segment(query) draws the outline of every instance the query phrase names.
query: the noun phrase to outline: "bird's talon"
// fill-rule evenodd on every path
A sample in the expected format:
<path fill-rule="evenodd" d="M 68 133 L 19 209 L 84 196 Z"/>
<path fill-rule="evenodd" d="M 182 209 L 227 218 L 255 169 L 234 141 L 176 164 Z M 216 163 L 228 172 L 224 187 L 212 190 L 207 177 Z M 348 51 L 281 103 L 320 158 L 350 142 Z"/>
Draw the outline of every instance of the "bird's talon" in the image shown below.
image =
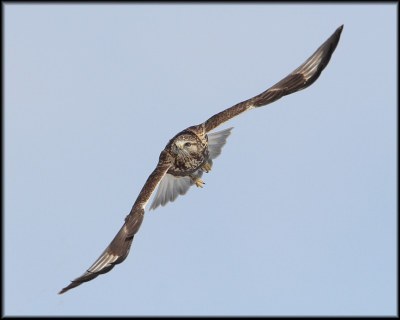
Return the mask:
<path fill-rule="evenodd" d="M 203 181 L 199 178 L 198 178 L 195 180 L 194 181 L 197 187 L 203 188 L 204 184 L 205 184 L 204 181 Z"/>
<path fill-rule="evenodd" d="M 202 166 L 202 170 L 208 173 L 210 170 L 211 172 L 211 168 L 212 168 L 210 164 L 207 162 Z"/>

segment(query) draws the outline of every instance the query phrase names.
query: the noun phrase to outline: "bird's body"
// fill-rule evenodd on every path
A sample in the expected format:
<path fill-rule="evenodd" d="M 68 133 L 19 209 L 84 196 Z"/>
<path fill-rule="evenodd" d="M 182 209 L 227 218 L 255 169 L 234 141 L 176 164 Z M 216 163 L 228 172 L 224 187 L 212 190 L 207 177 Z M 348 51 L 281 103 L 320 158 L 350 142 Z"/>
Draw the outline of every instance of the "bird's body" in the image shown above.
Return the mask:
<path fill-rule="evenodd" d="M 168 143 L 159 158 L 161 158 L 165 152 L 168 156 L 170 167 L 165 175 L 160 182 L 158 190 L 149 209 L 154 209 L 161 205 L 163 206 L 170 201 L 174 201 L 178 195 L 183 195 L 194 184 L 198 187 L 203 187 L 204 183 L 201 179 L 203 172 L 210 172 L 212 165 L 212 160 L 218 156 L 229 135 L 232 128 L 227 129 L 219 132 L 206 134 L 204 123 L 199 125 L 189 127 L 175 135 Z"/>
<path fill-rule="evenodd" d="M 106 249 L 94 263 L 85 273 L 59 292 L 60 294 L 111 270 L 115 265 L 124 261 L 128 254 L 135 234 L 139 229 L 144 217 L 145 207 L 158 185 L 158 189 L 151 204 L 150 209 L 155 209 L 159 206 L 175 200 L 178 196 L 186 193 L 191 186 L 203 187 L 204 183 L 201 179 L 204 172 L 210 172 L 214 159 L 220 154 L 232 127 L 218 132 L 210 132 L 221 124 L 246 111 L 266 105 L 275 101 L 284 96 L 306 88 L 314 83 L 328 63 L 339 41 L 343 26 L 341 26 L 299 67 L 269 89 L 254 97 L 239 103 L 214 115 L 201 124 L 189 127 L 175 135 L 167 144 L 165 148 L 161 153 L 156 167 L 147 179 L 122 227 Z"/>
<path fill-rule="evenodd" d="M 209 157 L 208 144 L 208 138 L 202 126 L 192 126 L 182 131 L 171 139 L 165 148 L 165 150 L 171 154 L 173 163 L 167 173 L 177 176 L 187 176 L 193 173 L 199 169 L 207 162 Z"/>

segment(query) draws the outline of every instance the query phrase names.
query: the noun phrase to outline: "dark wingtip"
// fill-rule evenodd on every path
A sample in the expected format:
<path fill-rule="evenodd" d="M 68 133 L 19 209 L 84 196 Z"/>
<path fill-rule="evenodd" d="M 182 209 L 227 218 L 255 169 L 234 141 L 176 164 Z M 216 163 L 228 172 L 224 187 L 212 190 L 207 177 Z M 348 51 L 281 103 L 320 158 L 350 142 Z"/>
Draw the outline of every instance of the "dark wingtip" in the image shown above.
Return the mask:
<path fill-rule="evenodd" d="M 72 281 L 69 285 L 60 290 L 58 293 L 60 295 L 70 290 L 71 289 L 76 287 L 80 285 L 81 284 L 80 282 L 76 282 Z"/>
<path fill-rule="evenodd" d="M 64 288 L 57 293 L 60 295 L 64 293 L 70 289 L 66 289 L 68 288 L 66 287 Z"/>
<path fill-rule="evenodd" d="M 344 24 L 343 24 L 337 28 L 336 33 L 340 36 L 344 27 Z"/>
<path fill-rule="evenodd" d="M 331 55 L 335 49 L 340 39 L 341 35 L 344 25 L 343 23 L 341 26 L 339 26 L 331 37 L 330 39 L 334 40 L 332 42 L 331 48 L 332 52 Z"/>
<path fill-rule="evenodd" d="M 67 287 L 64 288 L 57 293 L 60 295 L 66 292 L 70 289 L 68 285 Z"/>

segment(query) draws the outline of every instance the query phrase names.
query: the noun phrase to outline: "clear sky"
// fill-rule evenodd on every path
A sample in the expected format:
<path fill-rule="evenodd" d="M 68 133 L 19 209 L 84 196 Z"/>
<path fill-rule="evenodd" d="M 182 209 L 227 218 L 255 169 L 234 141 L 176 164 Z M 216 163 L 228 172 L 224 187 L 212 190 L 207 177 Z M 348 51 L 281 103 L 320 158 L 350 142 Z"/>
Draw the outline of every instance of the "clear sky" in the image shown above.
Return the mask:
<path fill-rule="evenodd" d="M 3 296 L 5 315 L 396 315 L 396 115 L 396 4 L 366 5 L 245 4 L 161 5 L 63 5 L 3 3 L 4 15 L 4 252 Z M 183 197 L 155 211 L 147 212 L 127 259 L 110 272 L 61 296 L 56 293 L 89 267 L 114 237 L 148 176 L 155 167 L 160 152 L 172 136 L 188 126 L 201 123 L 214 114 L 263 91 L 296 68 L 343 23 L 344 28 L 341 40 L 327 68 L 311 87 L 286 97 L 266 107 L 251 111 L 232 120 L 220 128 L 235 127 L 211 173 L 204 175 L 205 189 L 193 188 Z"/>

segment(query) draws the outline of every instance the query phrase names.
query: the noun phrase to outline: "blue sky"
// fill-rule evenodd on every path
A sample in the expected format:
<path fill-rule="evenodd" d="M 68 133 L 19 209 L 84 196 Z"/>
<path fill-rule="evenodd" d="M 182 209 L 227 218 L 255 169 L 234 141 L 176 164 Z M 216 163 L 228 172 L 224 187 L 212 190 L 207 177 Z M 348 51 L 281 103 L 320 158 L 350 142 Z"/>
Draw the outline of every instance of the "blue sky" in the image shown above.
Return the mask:
<path fill-rule="evenodd" d="M 396 6 L 392 4 L 372 5 L 239 4 L 165 5 L 83 5 L 3 4 L 4 14 L 4 279 L 4 315 L 396 315 L 396 117 Z M 235 127 L 211 173 L 204 175 L 205 189 L 193 188 L 184 196 L 162 208 L 147 213 L 126 261 L 110 272 L 61 296 L 57 292 L 89 267 L 114 237 L 148 176 L 155 167 L 160 152 L 172 136 L 188 126 L 201 123 L 214 114 L 265 90 L 301 64 L 342 23 L 344 28 L 341 40 L 328 66 L 315 84 L 305 90 L 286 97 L 266 107 L 251 111 L 232 120 L 220 128 Z"/>

